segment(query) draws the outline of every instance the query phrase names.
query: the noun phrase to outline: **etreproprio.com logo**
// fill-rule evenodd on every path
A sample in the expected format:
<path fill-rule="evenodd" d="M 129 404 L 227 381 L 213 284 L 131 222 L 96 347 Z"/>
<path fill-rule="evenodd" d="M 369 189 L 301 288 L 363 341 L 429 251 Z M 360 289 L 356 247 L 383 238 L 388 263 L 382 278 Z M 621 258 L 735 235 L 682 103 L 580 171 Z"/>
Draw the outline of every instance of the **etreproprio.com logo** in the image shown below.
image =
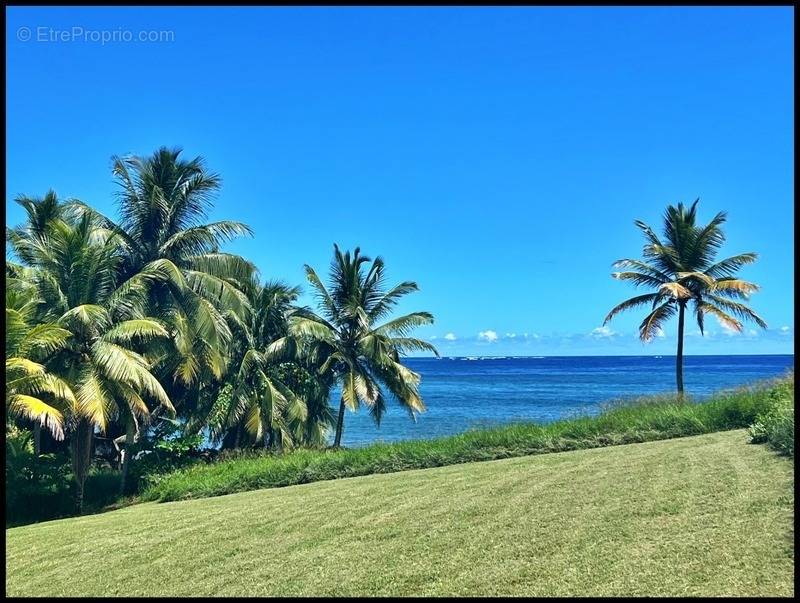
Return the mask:
<path fill-rule="evenodd" d="M 44 26 L 32 28 L 24 26 L 17 29 L 16 36 L 17 40 L 24 42 L 55 43 L 94 43 L 102 45 L 117 43 L 154 43 L 175 42 L 175 36 L 174 31 L 168 30 L 142 30 L 134 31 L 121 28 L 104 30 L 88 29 L 77 25 L 67 29 L 60 29 Z"/>

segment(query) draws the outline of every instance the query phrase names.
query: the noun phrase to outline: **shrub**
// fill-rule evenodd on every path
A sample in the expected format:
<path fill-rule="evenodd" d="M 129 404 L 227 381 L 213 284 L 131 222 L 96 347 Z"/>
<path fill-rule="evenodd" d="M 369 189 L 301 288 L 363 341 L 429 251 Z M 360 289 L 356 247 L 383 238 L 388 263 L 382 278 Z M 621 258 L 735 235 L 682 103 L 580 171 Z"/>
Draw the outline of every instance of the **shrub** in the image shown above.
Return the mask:
<path fill-rule="evenodd" d="M 775 401 L 773 406 L 766 412 L 759 415 L 749 430 L 752 443 L 765 443 L 783 455 L 794 456 L 794 398 L 785 397 Z"/>
<path fill-rule="evenodd" d="M 6 433 L 6 525 L 11 526 L 66 517 L 75 514 L 73 476 L 68 452 L 34 455 L 31 432 L 11 426 Z M 182 436 L 170 429 L 167 435 L 159 434 L 151 439 L 143 439 L 134 449 L 133 454 L 143 454 L 140 458 L 132 461 L 126 494 L 136 493 L 150 481 L 157 482 L 159 476 L 204 460 L 204 454 L 199 448 L 203 436 Z M 85 482 L 84 513 L 93 513 L 123 500 L 119 491 L 121 475 L 119 470 L 92 466 Z"/>
<path fill-rule="evenodd" d="M 71 493 L 70 468 L 68 455 L 62 454 L 42 454 L 37 457 L 33 450 L 32 435 L 30 431 L 12 428 L 6 432 L 6 460 L 5 467 L 6 489 L 6 526 L 61 517 L 70 514 L 74 509 Z"/>

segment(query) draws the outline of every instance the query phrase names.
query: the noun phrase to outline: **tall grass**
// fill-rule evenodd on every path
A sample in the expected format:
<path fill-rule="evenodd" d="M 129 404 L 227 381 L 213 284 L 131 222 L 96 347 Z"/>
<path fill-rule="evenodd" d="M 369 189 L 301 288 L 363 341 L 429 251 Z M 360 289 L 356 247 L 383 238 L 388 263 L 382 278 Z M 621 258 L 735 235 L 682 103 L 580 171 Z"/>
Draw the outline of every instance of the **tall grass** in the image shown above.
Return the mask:
<path fill-rule="evenodd" d="M 794 396 L 792 391 L 785 396 L 779 397 L 774 405 L 764 413 L 759 415 L 749 430 L 752 443 L 765 443 L 781 454 L 794 457 L 794 438 L 795 434 L 794 407 Z"/>
<path fill-rule="evenodd" d="M 703 402 L 681 401 L 673 397 L 651 397 L 609 405 L 599 416 L 574 418 L 546 424 L 520 423 L 498 428 L 469 431 L 463 434 L 435 439 L 376 444 L 357 449 L 335 450 L 299 450 L 283 454 L 261 453 L 189 468 L 153 478 L 142 494 L 143 500 L 162 501 L 207 497 L 264 488 L 279 487 L 317 481 L 512 457 L 666 439 L 747 427 L 773 407 L 776 401 L 793 395 L 793 373 L 789 376 L 718 394 Z"/>

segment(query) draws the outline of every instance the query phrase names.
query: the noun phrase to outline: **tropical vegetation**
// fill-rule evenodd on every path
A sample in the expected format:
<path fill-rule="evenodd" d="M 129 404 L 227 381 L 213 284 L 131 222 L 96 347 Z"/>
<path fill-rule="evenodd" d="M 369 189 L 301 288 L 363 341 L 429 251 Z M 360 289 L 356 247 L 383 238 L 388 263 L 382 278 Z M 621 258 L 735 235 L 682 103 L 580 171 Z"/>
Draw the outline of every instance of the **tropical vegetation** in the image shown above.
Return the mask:
<path fill-rule="evenodd" d="M 224 243 L 253 233 L 247 225 L 231 220 L 207 221 L 222 178 L 208 169 L 201 157 L 185 160 L 180 149 L 161 148 L 148 157 L 113 157 L 113 175 L 118 185 L 117 218 L 112 219 L 80 200 L 60 198 L 51 190 L 42 198 L 20 196 L 15 200 L 26 212 L 26 222 L 7 230 L 6 287 L 6 395 L 7 433 L 17 434 L 14 446 L 22 467 L 30 446 L 34 457 L 70 458 L 71 493 L 78 513 L 83 510 L 86 480 L 95 468 L 119 470 L 119 493 L 125 495 L 139 486 L 128 482 L 133 456 L 155 437 L 169 433 L 166 442 L 200 437 L 227 451 L 262 447 L 273 451 L 325 446 L 336 422 L 335 445 L 341 444 L 345 402 L 350 410 L 367 403 L 379 422 L 390 394 L 412 413 L 425 409 L 418 391 L 419 376 L 402 365 L 402 353 L 412 350 L 436 351 L 431 345 L 410 335 L 415 326 L 432 323 L 433 317 L 424 311 L 392 319 L 393 308 L 400 297 L 418 289 L 411 281 L 386 289 L 384 261 L 377 257 L 365 273 L 368 257 L 335 249 L 330 293 L 311 267 L 305 267 L 321 304 L 321 315 L 298 304 L 300 289 L 278 281 L 261 282 L 255 265 L 241 256 L 223 251 Z M 328 400 L 338 383 L 342 389 L 342 405 L 335 419 Z M 31 429 L 30 440 L 19 429 Z"/>

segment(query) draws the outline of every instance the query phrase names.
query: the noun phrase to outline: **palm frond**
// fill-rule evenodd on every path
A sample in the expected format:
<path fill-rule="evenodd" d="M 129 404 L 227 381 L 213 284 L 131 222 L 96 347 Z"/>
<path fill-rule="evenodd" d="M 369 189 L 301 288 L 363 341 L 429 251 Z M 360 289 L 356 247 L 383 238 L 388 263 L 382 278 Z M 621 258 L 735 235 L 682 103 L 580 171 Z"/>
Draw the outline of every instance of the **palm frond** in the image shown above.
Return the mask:
<path fill-rule="evenodd" d="M 368 314 L 372 321 L 378 320 L 389 314 L 403 296 L 410 294 L 419 290 L 417 283 L 410 281 L 404 281 L 391 289 L 379 297 L 369 309 Z"/>
<path fill-rule="evenodd" d="M 748 299 L 750 295 L 760 289 L 758 285 L 743 280 L 730 277 L 720 279 L 716 280 L 710 290 L 716 294 L 743 299 Z"/>
<path fill-rule="evenodd" d="M 625 272 L 618 272 L 612 273 L 612 277 L 618 280 L 629 281 L 633 282 L 637 286 L 645 285 L 658 288 L 663 284 L 663 281 L 658 278 L 651 276 L 652 275 L 638 272 L 627 271 Z"/>
<path fill-rule="evenodd" d="M 8 413 L 13 416 L 18 416 L 40 424 L 51 433 L 54 439 L 59 440 L 63 440 L 64 436 L 64 417 L 61 411 L 39 398 L 31 395 L 14 393 L 8 399 Z"/>
<path fill-rule="evenodd" d="M 205 254 L 214 253 L 224 243 L 241 236 L 253 236 L 253 231 L 249 226 L 243 223 L 229 220 L 225 220 L 202 225 L 190 227 L 179 231 L 168 238 L 160 247 L 159 254 L 164 257 L 177 258 L 183 258 Z"/>
<path fill-rule="evenodd" d="M 391 320 L 375 329 L 376 333 L 382 335 L 397 335 L 404 336 L 408 334 L 417 327 L 432 324 L 434 321 L 433 315 L 428 312 L 415 312 Z"/>
<path fill-rule="evenodd" d="M 613 317 L 622 312 L 642 305 L 655 302 L 663 298 L 662 293 L 650 293 L 631 298 L 615 306 L 606 316 L 603 322 L 603 325 L 607 324 Z"/>
<path fill-rule="evenodd" d="M 318 301 L 329 318 L 338 315 L 338 310 L 336 304 L 325 286 L 313 268 L 307 265 L 304 265 L 307 279 L 313 288 Z"/>
<path fill-rule="evenodd" d="M 740 254 L 726 258 L 715 263 L 705 269 L 705 273 L 713 278 L 732 277 L 738 269 L 746 265 L 754 263 L 757 259 L 758 255 L 752 252 Z"/>
<path fill-rule="evenodd" d="M 161 323 L 153 319 L 146 319 L 132 319 L 118 323 L 108 331 L 101 338 L 102 340 L 113 343 L 129 343 L 135 341 L 147 341 L 156 338 L 164 338 L 169 336 L 169 333 Z"/>
<path fill-rule="evenodd" d="M 673 300 L 660 305 L 647 315 L 640 325 L 639 329 L 641 341 L 650 342 L 660 330 L 663 330 L 663 325 L 670 317 L 674 315 L 676 308 Z"/>
<path fill-rule="evenodd" d="M 729 300 L 713 294 L 706 294 L 706 299 L 711 301 L 715 306 L 724 311 L 742 319 L 751 321 L 755 323 L 763 329 L 767 329 L 767 323 L 749 307 L 743 304 Z"/>
<path fill-rule="evenodd" d="M 700 302 L 700 310 L 705 314 L 710 314 L 716 317 L 721 325 L 737 332 L 742 332 L 742 323 L 729 314 L 715 305 L 706 301 Z"/>

